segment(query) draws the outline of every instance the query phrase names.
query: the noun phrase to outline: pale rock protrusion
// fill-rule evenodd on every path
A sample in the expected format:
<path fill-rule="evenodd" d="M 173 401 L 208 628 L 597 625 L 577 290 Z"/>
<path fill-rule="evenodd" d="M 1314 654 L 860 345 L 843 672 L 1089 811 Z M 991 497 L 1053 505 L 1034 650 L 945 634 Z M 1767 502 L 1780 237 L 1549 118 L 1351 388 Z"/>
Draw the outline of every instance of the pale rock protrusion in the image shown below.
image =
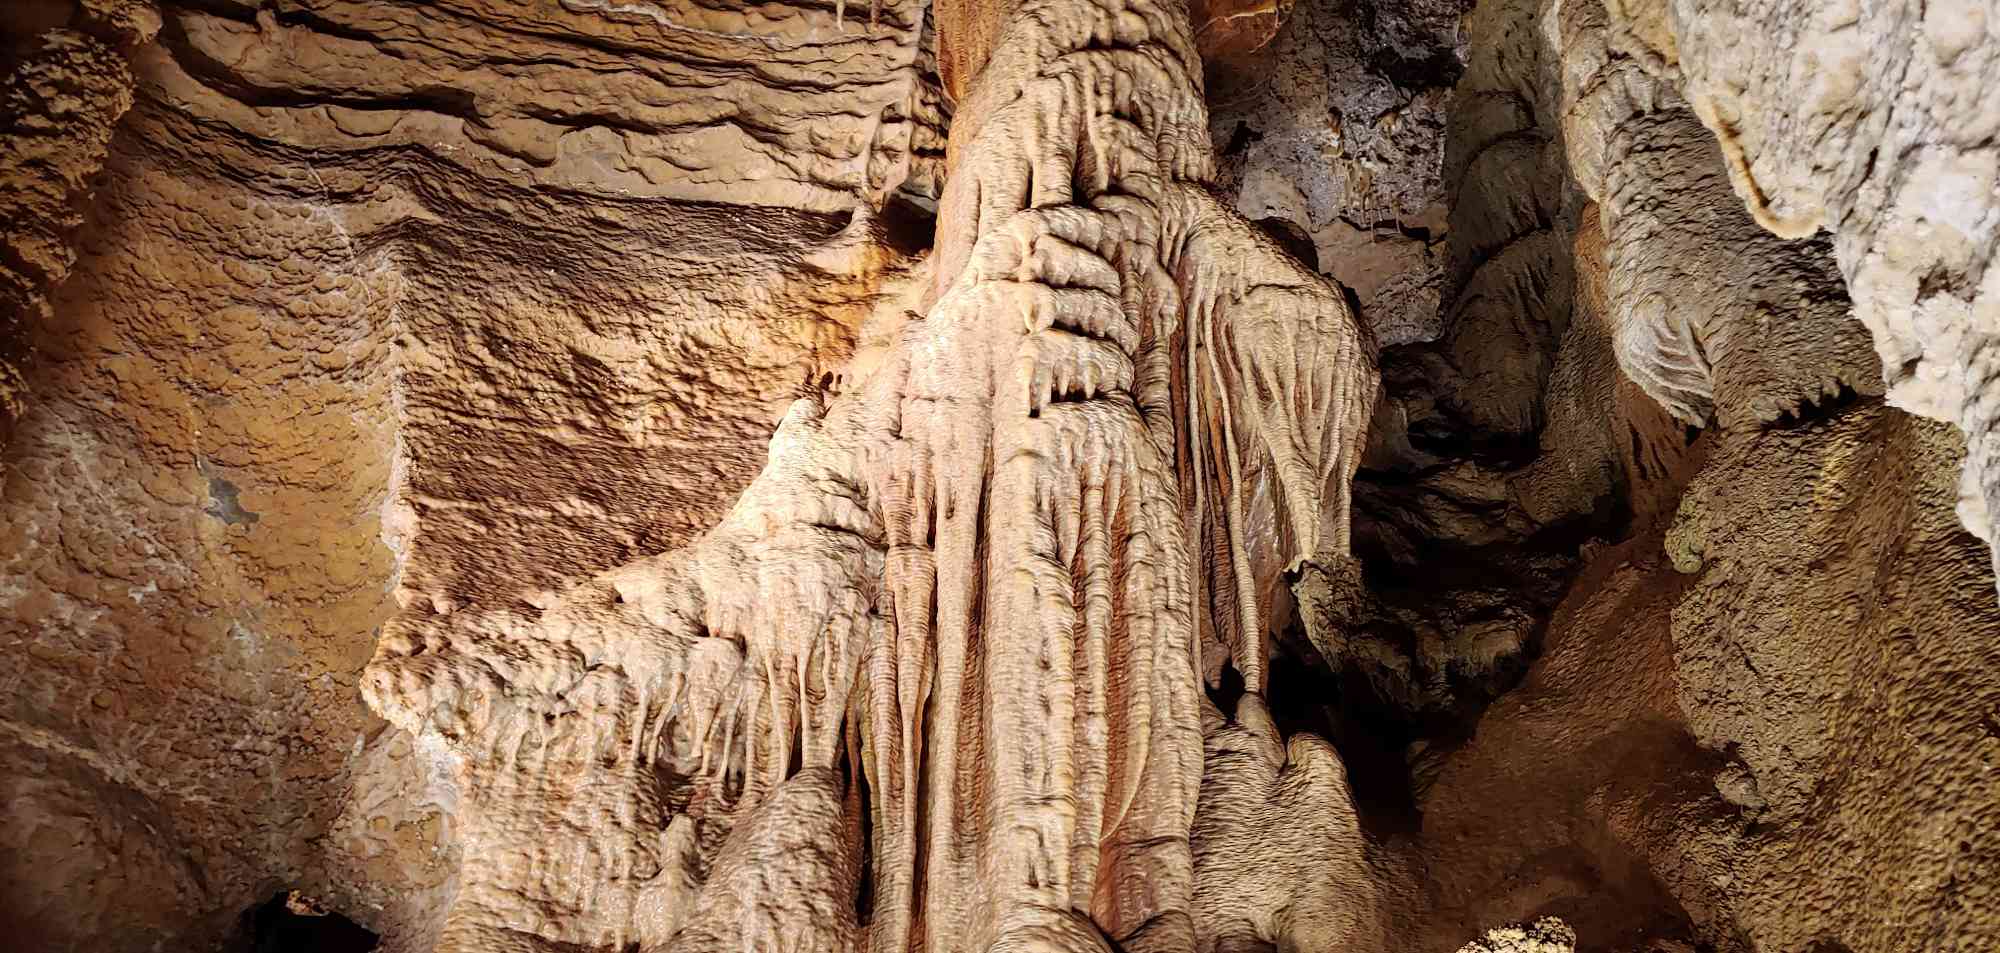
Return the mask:
<path fill-rule="evenodd" d="M 1624 371 L 1680 421 L 1692 425 L 1759 426 L 1838 397 L 1843 388 L 1865 394 L 1882 392 L 1864 329 L 1854 321 L 1828 242 L 1786 239 L 1761 230 L 1729 193 L 1723 156 L 1675 87 L 1673 76 L 1631 47 L 1599 0 L 1562 0 L 1549 6 L 1543 23 L 1547 41 L 1563 54 L 1563 126 L 1572 169 L 1604 222 L 1616 354 Z"/>
<path fill-rule="evenodd" d="M 1458 953 L 1574 953 L 1577 941 L 1576 932 L 1558 917 L 1543 917 L 1530 923 L 1510 925 L 1489 930 L 1483 937 L 1473 940 L 1460 949 Z"/>

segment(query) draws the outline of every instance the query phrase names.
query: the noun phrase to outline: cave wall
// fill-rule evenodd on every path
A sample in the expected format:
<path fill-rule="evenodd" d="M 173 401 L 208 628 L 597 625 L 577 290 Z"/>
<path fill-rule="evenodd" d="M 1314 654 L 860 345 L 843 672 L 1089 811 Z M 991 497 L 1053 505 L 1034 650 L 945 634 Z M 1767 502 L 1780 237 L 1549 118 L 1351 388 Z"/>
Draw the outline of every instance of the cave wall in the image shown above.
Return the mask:
<path fill-rule="evenodd" d="M 1995 248 L 2000 154 L 1993 145 L 1997 117 L 1980 93 L 2000 78 L 1999 25 L 1989 6 L 1981 3 L 1852 5 L 1628 2 L 1606 3 L 1621 50 L 1652 72 L 1673 81 L 1721 147 L 1735 192 L 1760 224 L 1781 237 L 1801 238 L 1823 230 L 1830 239 L 1858 319 L 1870 330 L 1891 404 L 1907 411 L 1954 424 L 1967 434 L 1969 455 L 1959 507 L 1966 526 L 1991 542 L 2000 482 L 1991 444 L 1995 403 L 1989 393 L 1996 276 L 1990 266 Z M 1754 43 L 1771 24 L 1782 24 L 1787 43 Z"/>
<path fill-rule="evenodd" d="M 1323 911 L 1315 941 L 1451 950 L 1493 924 L 1562 916 L 1582 949 L 1882 951 L 2000 947 L 2000 679 L 1990 538 L 1987 384 L 1995 215 L 1992 85 L 2000 19 L 1979 5 L 1483 0 L 1475 4 L 1302 1 L 1244 12 L 1221 2 L 1198 12 L 1219 195 L 1310 267 L 1346 285 L 1383 353 L 1384 390 L 1353 496 L 1359 589 L 1275 646 L 1318 679 L 1206 727 L 1208 768 L 1263 813 L 1205 815 L 1210 906 L 1276 922 L 1274 896 Z M 463 791 L 438 741 L 388 726 L 361 700 L 360 674 L 386 622 L 535 614 L 602 594 L 600 572 L 691 544 L 730 511 L 793 397 L 858 387 L 938 281 L 920 253 L 942 188 L 951 66 L 984 56 L 934 49 L 924 5 L 423 2 L 28 4 L 8 22 L 7 183 L 0 392 L 6 398 L 0 592 L 10 693 L 0 732 L 8 811 L 0 832 L 0 917 L 35 949 L 212 947 L 278 886 L 298 886 L 384 933 L 385 949 L 430 950 L 462 881 Z M 851 838 L 839 805 L 797 784 L 732 847 L 694 921 L 725 924 L 793 852 Z M 1264 850 L 1314 871 L 1213 861 Z M 1389 755 L 1364 761 L 1354 738 L 1373 734 Z"/>
<path fill-rule="evenodd" d="M 1429 761 L 1417 785 L 1422 824 L 1409 850 L 1428 880 L 1418 919 L 1437 934 L 1423 946 L 1444 950 L 1481 924 L 1555 914 L 1576 927 L 1580 948 L 1652 950 L 1886 950 L 1986 948 L 2000 927 L 1984 887 L 1997 860 L 1990 717 L 2000 685 L 1992 673 L 1992 579 L 1983 545 L 1958 522 L 1959 433 L 1884 405 L 1861 331 L 1870 303 L 1831 279 L 1836 263 L 1854 277 L 1840 243 L 1762 227 L 1722 183 L 1737 158 L 1727 137 L 1716 146 L 1713 114 L 1681 102 L 1680 76 L 1632 52 L 1634 5 L 1561 3 L 1502 14 L 1516 24 L 1538 21 L 1552 58 L 1529 96 L 1555 107 L 1572 182 L 1585 199 L 1576 228 L 1574 319 L 1556 364 L 1587 339 L 1599 361 L 1615 356 L 1623 398 L 1589 400 L 1585 417 L 1641 415 L 1629 435 L 1652 448 L 1613 485 L 1629 513 L 1622 532 L 1598 533 L 1551 617 L 1524 680 L 1485 709 L 1465 744 Z M 1560 453 L 1559 374 L 1550 384 L 1541 456 L 1525 472 L 1540 476 L 1578 452 Z M 1704 428 L 1683 444 L 1680 424 Z"/>
<path fill-rule="evenodd" d="M 354 697 L 353 673 L 391 607 L 384 584 L 395 563 L 376 524 L 395 442 L 388 335 L 399 282 L 378 256 L 359 251 L 333 211 L 308 199 L 251 191 L 229 173 L 234 156 L 188 145 L 186 117 L 141 106 L 151 116 L 121 126 L 82 231 L 74 273 L 45 317 L 27 324 L 29 399 L 6 450 L 9 670 L 10 800 L 7 860 L 9 920 L 49 949 L 80 941 L 136 946 L 185 931 L 216 932 L 268 882 L 324 878 L 327 859 L 318 842 L 337 809 L 355 750 L 373 727 Z"/>
<path fill-rule="evenodd" d="M 1563 599 L 1528 678 L 1484 713 L 1476 739 L 1446 759 L 1421 800 L 1425 821 L 1419 850 L 1432 874 L 1439 949 L 1480 924 L 1540 913 L 1562 916 L 1599 949 L 1838 950 L 1978 949 L 2000 937 L 1987 889 L 1997 864 L 1991 711 L 1999 696 L 1984 550 L 1953 518 L 1958 437 L 1948 428 L 1864 400 L 1796 428 L 1704 435 L 1704 462 L 1671 520 L 1597 556 Z"/>
<path fill-rule="evenodd" d="M 8 244 L 48 308 L 12 304 L 12 435 L 5 448 L 6 744 L 5 920 L 37 949 L 203 948 L 238 930 L 237 916 L 281 886 L 297 887 L 386 934 L 387 949 L 429 949 L 433 913 L 455 888 L 457 798 L 431 749 L 387 727 L 362 704 L 356 680 L 385 622 L 403 605 L 441 613 L 470 603 L 532 601 L 636 552 L 654 552 L 703 530 L 759 467 L 772 424 L 797 390 L 839 370 L 869 310 L 908 267 L 879 217 L 851 215 L 855 189 L 919 204 L 935 193 L 936 103 L 917 78 L 923 8 L 764 8 L 749 12 L 575 3 L 529 18 L 509 5 L 167 4 L 151 44 L 90 40 L 102 14 L 61 4 L 8 25 L 24 57 L 9 95 L 44 97 L 51 120 L 20 112 L 9 142 L 53 142 L 7 156 L 46 177 L 45 154 L 79 162 L 31 189 Z"/>
<path fill-rule="evenodd" d="M 1385 395 L 1356 491 L 1357 538 L 1374 576 L 1340 643 L 1319 646 L 1340 687 L 1319 696 L 1331 719 L 1404 742 L 1409 806 L 1363 801 L 1383 919 L 1420 949 L 1450 950 L 1490 923 L 1559 915 L 1577 930 L 1579 948 L 1614 950 L 1887 950 L 1985 948 L 1997 922 L 1984 888 L 1994 861 L 1992 607 L 1984 547 L 1956 521 L 1959 433 L 1890 408 L 1838 238 L 1769 230 L 1730 187 L 1734 145 L 1683 98 L 1689 79 L 1632 50 L 1634 5 L 1483 2 L 1467 15 L 1463 72 L 1448 101 L 1440 191 L 1449 197 L 1437 337 L 1384 351 Z M 1448 573 L 1454 563 L 1476 567 L 1469 584 Z M 1372 763 L 1345 744 L 1350 771 Z M 1867 125 L 1835 132 L 1866 142 Z"/>

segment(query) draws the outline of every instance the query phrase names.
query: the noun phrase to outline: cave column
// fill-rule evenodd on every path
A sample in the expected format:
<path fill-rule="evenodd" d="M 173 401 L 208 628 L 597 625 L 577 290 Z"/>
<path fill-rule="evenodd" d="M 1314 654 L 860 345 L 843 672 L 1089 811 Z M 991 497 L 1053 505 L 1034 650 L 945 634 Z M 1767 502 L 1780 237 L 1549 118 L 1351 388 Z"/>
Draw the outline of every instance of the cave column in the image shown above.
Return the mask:
<path fill-rule="evenodd" d="M 1163 200 L 1173 185 L 1204 180 L 1209 160 L 1196 54 L 1179 4 L 1032 0 L 1007 6 L 947 4 L 937 8 L 947 90 L 959 98 L 935 249 L 934 360 L 913 367 L 902 405 L 903 439 L 921 435 L 937 482 L 925 505 L 935 510 L 936 703 L 919 742 L 930 797 L 925 803 L 919 947 L 1102 949 L 1107 938 L 1128 949 L 1191 949 L 1189 829 L 1202 765 L 1189 548 L 1186 541 L 1168 395 L 1181 302 L 1165 266 Z M 878 920 L 871 936 L 876 950 L 904 949 L 895 923 Z"/>

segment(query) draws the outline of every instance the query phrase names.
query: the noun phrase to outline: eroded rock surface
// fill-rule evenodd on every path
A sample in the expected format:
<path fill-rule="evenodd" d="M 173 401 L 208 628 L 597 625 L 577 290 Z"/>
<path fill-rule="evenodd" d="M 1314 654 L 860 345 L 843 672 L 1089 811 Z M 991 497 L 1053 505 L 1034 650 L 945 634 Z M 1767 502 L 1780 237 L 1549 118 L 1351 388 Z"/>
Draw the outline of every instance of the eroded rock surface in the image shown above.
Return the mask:
<path fill-rule="evenodd" d="M 1562 54 L 1564 127 L 1572 168 L 1603 219 L 1611 276 L 1616 348 L 1621 368 L 1678 419 L 1698 427 L 1720 419 L 1724 426 L 1770 422 L 1847 391 L 1878 395 L 1883 390 L 1863 326 L 1851 319 L 1849 300 L 1834 265 L 1831 243 L 1821 240 L 1785 241 L 1744 215 L 1727 186 L 1725 156 L 1670 82 L 1655 77 L 1618 43 L 1602 4 L 1564 1 L 1546 13 L 1551 45 Z"/>
<path fill-rule="evenodd" d="M 50 298 L 75 264 L 74 240 L 89 205 L 92 182 L 104 164 L 116 125 L 132 104 L 134 79 L 128 60 L 133 49 L 152 40 L 160 25 L 158 12 L 148 2 L 107 0 L 70 11 L 26 9 L 1 37 L 10 45 L 4 103 L 0 103 L 0 134 L 9 146 L 0 164 L 1 210 L 7 221 L 0 272 L 0 447 L 4 445 L 27 400 L 27 367 L 35 325 L 51 316 Z"/>
<path fill-rule="evenodd" d="M 1989 392 L 1999 284 L 1992 263 L 2000 227 L 2000 150 L 1993 145 L 2000 118 L 1980 93 L 2000 78 L 1995 12 L 1983 3 L 1851 5 L 1779 2 L 1742 5 L 1646 1 L 1611 4 L 1614 33 L 1637 62 L 1674 83 L 1716 138 L 1736 192 L 1760 224 L 1784 238 L 1827 232 L 1860 320 L 1870 330 L 1893 405 L 1956 425 L 1967 434 L 1969 451 L 1961 513 L 1967 527 L 1992 542 L 2000 500 L 2000 450 L 1991 439 L 2000 405 Z"/>
<path fill-rule="evenodd" d="M 456 753 L 470 802 L 467 878 L 447 917 L 441 948 L 781 943 L 809 922 L 831 947 L 1189 949 L 1195 941 L 1191 829 L 1201 778 L 1200 677 L 1231 665 L 1259 689 L 1280 571 L 1306 557 L 1345 558 L 1350 480 L 1374 395 L 1373 346 L 1337 291 L 1212 197 L 1198 58 L 1181 8 L 1048 0 L 986 18 L 981 10 L 941 10 L 947 51 L 990 50 L 972 81 L 945 80 L 959 98 L 930 274 L 933 301 L 841 395 L 798 401 L 781 424 L 766 468 L 719 527 L 684 549 L 603 575 L 542 611 L 426 606 L 397 620 L 367 678 L 370 701 L 404 729 L 443 737 Z M 790 876 L 748 858 L 803 771 L 844 771 L 869 802 L 868 922 L 826 923 L 781 894 L 747 906 L 740 878 L 778 875 L 832 886 L 852 873 L 811 863 Z"/>
<path fill-rule="evenodd" d="M 739 13 L 645 11 L 445 5 L 165 5 L 157 42 L 131 49 L 131 103 L 95 177 L 56 168 L 93 196 L 70 274 L 47 313 L 24 322 L 26 397 L 7 450 L 4 578 L 11 749 L 5 770 L 24 779 L 5 850 L 11 918 L 58 950 L 209 946 L 279 885 L 296 885 L 384 933 L 386 949 L 429 949 L 458 883 L 463 800 L 434 741 L 412 742 L 367 711 L 359 671 L 399 603 L 430 611 L 483 602 L 518 605 L 704 531 L 760 466 L 772 423 L 804 382 L 829 376 L 910 266 L 884 215 L 853 216 L 855 192 L 934 195 L 943 131 L 920 76 L 923 8 L 881 8 L 872 24 L 831 9 L 763 10 L 750 30 Z M 87 29 L 93 15 L 58 4 L 36 28 Z M 78 117 L 116 116 L 117 98 L 59 100 Z M 618 117 L 643 99 L 670 110 L 647 131 Z M 87 816 L 104 850 L 54 834 Z M 146 894 L 102 915 L 83 897 Z M 755 76 L 720 65 L 774 49 Z M 787 173 L 748 159 L 764 147 L 782 155 Z M 545 132 L 552 154 L 520 157 Z"/>
<path fill-rule="evenodd" d="M 2 13 L 0 395 L 5 404 L 0 619 L 9 702 L 0 716 L 0 924 L 35 950 L 217 949 L 273 896 L 314 896 L 381 934 L 384 951 L 1521 951 L 1875 953 L 2000 947 L 2000 614 L 1984 534 L 1993 479 L 1984 349 L 1992 319 L 1994 69 L 2000 16 L 1976 4 L 1718 4 L 1702 0 L 1072 0 L 724 3 L 37 0 Z"/>
<path fill-rule="evenodd" d="M 1212 136 L 1220 153 L 1220 186 L 1245 216 L 1296 231 L 1318 268 L 1354 291 L 1364 319 L 1384 345 L 1436 337 L 1447 206 L 1443 176 L 1446 118 L 1466 50 L 1458 20 L 1467 5 L 1457 0 L 1416 3 L 1346 3 L 1306 0 L 1290 7 L 1268 41 L 1251 56 L 1228 50 L 1208 57 Z"/>
<path fill-rule="evenodd" d="M 1576 941 L 1575 932 L 1559 919 L 1550 917 L 1540 919 L 1528 924 L 1507 926 L 1488 931 L 1485 936 L 1471 942 L 1461 949 L 1460 953 L 1572 953 Z"/>

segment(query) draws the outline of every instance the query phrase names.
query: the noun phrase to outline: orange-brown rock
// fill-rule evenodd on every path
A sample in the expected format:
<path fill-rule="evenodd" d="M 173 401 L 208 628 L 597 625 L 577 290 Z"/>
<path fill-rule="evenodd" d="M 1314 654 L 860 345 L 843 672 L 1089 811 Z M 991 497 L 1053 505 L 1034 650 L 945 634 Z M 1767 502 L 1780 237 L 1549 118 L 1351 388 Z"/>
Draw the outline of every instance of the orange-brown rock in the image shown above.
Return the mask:
<path fill-rule="evenodd" d="M 0 407 L 0 448 L 5 444 L 28 399 L 27 372 L 34 326 L 51 315 L 50 299 L 75 263 L 74 241 L 118 121 L 132 105 L 134 80 L 127 61 L 132 48 L 150 41 L 160 26 L 158 12 L 144 0 L 108 0 L 82 6 L 65 18 L 60 7 L 44 10 L 28 6 L 0 30 L 0 38 L 10 46 L 4 101 L 0 101 L 0 137 L 8 146 L 0 158 L 0 217 L 7 221 L 0 243 Z"/>
<path fill-rule="evenodd" d="M 917 77 L 922 9 L 885 9 L 873 27 L 815 9 L 712 17 L 693 33 L 628 10 L 572 3 L 535 28 L 513 7 L 324 4 L 166 6 L 159 41 L 132 50 L 133 101 L 94 180 L 84 166 L 27 166 L 95 189 L 71 274 L 44 316 L 24 322 L 26 408 L 7 447 L 1 575 L 10 684 L 5 772 L 17 780 L 4 833 L 7 920 L 46 949 L 199 948 L 236 928 L 237 915 L 283 884 L 299 886 L 384 933 L 391 949 L 427 949 L 459 880 L 460 803 L 435 746 L 387 729 L 360 701 L 359 670 L 396 607 L 529 601 L 622 560 L 691 537 L 755 471 L 775 416 L 802 385 L 837 370 L 873 301 L 908 267 L 872 213 L 853 216 L 855 192 L 924 194 L 923 85 Z M 107 136 L 117 106 L 60 98 L 73 113 Z M 760 50 L 764 73 L 729 80 L 724 49 Z M 617 111 L 648 100 L 664 111 L 635 124 Z M 84 164 L 87 149 L 52 153 Z"/>
<path fill-rule="evenodd" d="M 396 952 L 735 953 L 739 951 L 1875 953 L 2000 948 L 2000 607 L 1986 545 L 1992 478 L 1993 135 L 2000 17 L 1976 3 L 1597 0 L 778 0 L 22 0 L 0 18 L 0 677 L 0 930 L 31 950 L 296 949 L 312 940 Z"/>

